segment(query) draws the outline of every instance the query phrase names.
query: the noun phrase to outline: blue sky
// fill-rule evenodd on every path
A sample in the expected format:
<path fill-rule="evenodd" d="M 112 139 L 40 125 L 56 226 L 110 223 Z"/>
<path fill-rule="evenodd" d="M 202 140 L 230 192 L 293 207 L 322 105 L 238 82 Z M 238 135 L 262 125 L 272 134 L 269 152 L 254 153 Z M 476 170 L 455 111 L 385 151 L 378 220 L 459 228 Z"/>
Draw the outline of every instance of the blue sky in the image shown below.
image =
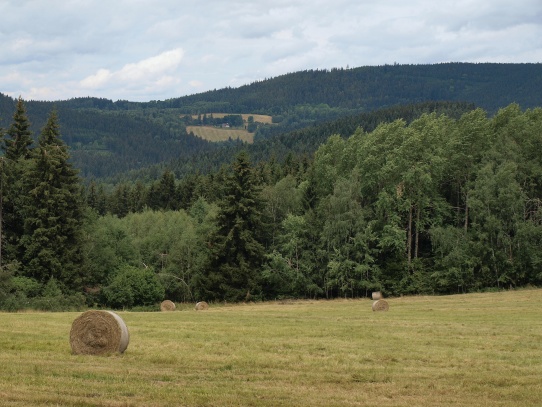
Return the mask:
<path fill-rule="evenodd" d="M 448 62 L 542 62 L 542 0 L 453 0 L 369 0 L 271 0 L 108 0 L 0 0 L 0 92 L 27 100 L 58 100 L 88 96 L 137 101 L 162 100 L 230 86 L 236 87 L 262 79 L 302 70 L 389 64 L 418 64 Z"/>

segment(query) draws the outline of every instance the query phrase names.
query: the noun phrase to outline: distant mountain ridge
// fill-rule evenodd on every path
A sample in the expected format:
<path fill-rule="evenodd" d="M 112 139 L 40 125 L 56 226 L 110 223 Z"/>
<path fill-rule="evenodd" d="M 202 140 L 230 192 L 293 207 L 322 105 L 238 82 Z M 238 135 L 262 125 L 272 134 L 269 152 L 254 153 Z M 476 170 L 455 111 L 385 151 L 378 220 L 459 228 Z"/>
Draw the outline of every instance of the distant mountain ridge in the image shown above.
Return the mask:
<path fill-rule="evenodd" d="M 457 101 L 473 103 L 492 114 L 502 107 L 514 102 L 525 108 L 539 106 L 541 102 L 540 90 L 542 89 L 542 63 L 511 64 L 489 63 L 442 63 L 423 65 L 398 65 L 368 66 L 348 69 L 308 70 L 283 75 L 236 88 L 226 88 L 164 101 L 158 105 L 188 109 L 200 107 L 210 103 L 227 104 L 234 110 L 245 109 L 252 111 L 276 111 L 276 106 L 288 107 L 303 104 L 327 104 L 331 107 L 368 111 L 384 107 L 428 101 Z"/>
<path fill-rule="evenodd" d="M 52 108 L 57 108 L 63 138 L 71 148 L 73 160 L 83 176 L 89 178 L 102 178 L 172 160 L 191 161 L 198 155 L 209 155 L 219 147 L 186 133 L 182 115 L 217 112 L 265 114 L 272 115 L 276 125 L 263 127 L 256 132 L 256 139 L 261 141 L 320 123 L 375 110 L 419 103 L 443 101 L 467 103 L 485 109 L 490 115 L 511 103 L 518 103 L 522 109 L 542 106 L 542 64 L 443 63 L 428 65 L 400 65 L 368 66 L 349 69 L 307 70 L 283 75 L 235 88 L 227 88 L 161 101 L 138 102 L 120 101 L 89 97 L 52 102 L 26 101 L 29 118 L 33 125 L 32 129 L 37 136 Z M 0 127 L 9 128 L 16 100 L 0 93 Z"/>

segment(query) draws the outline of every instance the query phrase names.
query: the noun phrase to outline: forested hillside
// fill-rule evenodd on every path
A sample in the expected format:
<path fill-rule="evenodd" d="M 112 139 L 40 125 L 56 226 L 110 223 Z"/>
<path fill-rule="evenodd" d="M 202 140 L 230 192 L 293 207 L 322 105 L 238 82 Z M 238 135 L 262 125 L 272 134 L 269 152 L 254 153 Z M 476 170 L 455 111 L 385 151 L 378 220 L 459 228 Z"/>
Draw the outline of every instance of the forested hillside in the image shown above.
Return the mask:
<path fill-rule="evenodd" d="M 424 113 L 431 113 L 446 114 L 451 117 L 457 118 L 467 111 L 475 109 L 473 104 L 454 102 L 426 102 L 376 110 L 369 112 L 346 116 L 333 120 L 311 125 L 302 129 L 284 133 L 271 137 L 257 137 L 254 144 L 248 145 L 237 143 L 231 143 L 220 148 L 194 156 L 189 162 L 178 158 L 161 166 L 162 170 L 168 168 L 173 171 L 177 177 L 182 178 L 195 172 L 204 174 L 210 170 L 218 171 L 223 163 L 228 163 L 242 148 L 249 152 L 253 162 L 257 163 L 272 160 L 282 163 L 286 160 L 295 157 L 311 158 L 315 151 L 333 134 L 347 137 L 354 133 L 359 127 L 368 132 L 374 130 L 379 124 L 391 122 L 398 119 L 402 119 L 409 123 Z M 149 170 L 153 170 L 155 174 L 160 171 L 156 168 L 152 168 L 131 174 L 130 179 L 150 179 Z M 124 179 L 128 178 L 124 173 Z"/>
<path fill-rule="evenodd" d="M 276 115 L 287 114 L 293 106 L 325 104 L 333 108 L 369 110 L 403 104 L 441 100 L 471 102 L 493 114 L 501 107 L 514 101 L 525 107 L 535 107 L 538 103 L 538 97 L 535 90 L 542 86 L 542 64 L 448 63 L 427 65 L 393 65 L 360 67 L 351 69 L 309 70 L 287 74 L 236 88 L 227 88 L 160 102 L 156 102 L 156 106 L 182 108 L 188 113 L 200 113 L 214 111 L 236 112 L 240 111 L 263 112 Z"/>
<path fill-rule="evenodd" d="M 431 101 L 456 101 L 481 107 L 491 115 L 499 108 L 517 102 L 523 109 L 539 106 L 539 90 L 542 86 L 542 64 L 492 64 L 448 63 L 432 65 L 392 65 L 346 69 L 310 70 L 267 79 L 237 88 L 228 88 L 162 101 L 140 103 L 87 97 L 55 102 L 25 101 L 33 134 L 38 134 L 51 109 L 56 107 L 63 136 L 72 154 L 71 160 L 85 178 L 102 178 L 178 158 L 182 161 L 193 161 L 195 156 L 225 158 L 225 154 L 213 154 L 216 147 L 186 133 L 182 117 L 186 114 L 202 114 L 211 112 L 266 114 L 273 116 L 274 125 L 260 126 L 256 131 L 256 139 L 262 141 L 313 125 L 380 109 Z M 15 109 L 16 101 L 0 93 L 0 127 L 7 127 Z M 226 161 L 212 163 L 215 169 Z M 203 167 L 196 161 L 192 167 Z"/>
<path fill-rule="evenodd" d="M 185 181 L 176 183 L 168 172 L 147 191 L 155 197 L 176 197 L 150 210 L 126 211 L 122 218 L 107 215 L 100 218 L 100 228 L 121 231 L 121 241 L 111 236 L 110 243 L 99 242 L 109 248 L 121 244 L 133 248 L 132 256 L 170 276 L 167 281 L 181 299 L 245 300 L 249 298 L 313 298 L 354 297 L 367 295 L 373 290 L 381 290 L 390 295 L 452 293 L 542 284 L 540 246 L 542 242 L 542 169 L 539 154 L 542 147 L 542 112 L 540 108 L 522 112 L 518 105 L 510 105 L 491 118 L 481 109 L 471 110 L 456 118 L 434 113 L 424 114 L 408 123 L 403 118 L 381 124 L 369 132 L 359 128 L 348 137 L 332 136 L 320 146 L 311 160 L 291 158 L 280 165 L 272 160 L 251 166 L 248 154 L 240 153 L 229 170 L 191 179 L 198 196 L 191 204 L 182 200 L 191 186 Z M 171 231 L 176 239 L 168 240 L 169 233 L 161 234 L 162 225 L 182 222 Z M 120 253 L 111 257 L 122 262 Z M 234 268 L 237 263 L 253 266 Z"/>
<path fill-rule="evenodd" d="M 153 308 L 159 301 L 242 301 L 284 298 L 326 298 L 367 296 L 375 289 L 389 295 L 454 293 L 542 285 L 542 161 L 542 107 L 539 93 L 541 64 L 443 64 L 427 66 L 395 66 L 300 72 L 234 89 L 224 89 L 172 100 L 143 103 L 87 98 L 52 103 L 15 100 L 0 94 L 0 309 L 68 309 L 88 306 Z M 211 112 L 272 114 L 274 123 L 258 127 L 252 146 L 236 141 L 211 144 L 185 132 L 186 114 Z"/>
<path fill-rule="evenodd" d="M 281 163 L 272 158 L 255 163 L 247 151 L 237 152 L 231 165 L 204 174 L 196 173 L 178 180 L 168 169 L 153 183 L 118 184 L 111 193 L 94 181 L 83 189 L 59 130 L 57 112 L 51 111 L 34 144 L 23 101 L 19 99 L 13 121 L 2 137 L 0 164 L 1 239 L 0 244 L 0 308 L 11 310 L 24 308 L 63 309 L 93 305 L 112 307 L 150 307 L 166 298 L 176 301 L 240 301 L 285 298 L 326 298 L 367 296 L 375 289 L 388 295 L 454 293 L 542 285 L 542 166 L 539 153 L 542 148 L 542 108 L 523 110 L 515 103 L 490 116 L 485 111 L 455 104 L 428 104 L 409 109 L 386 110 L 373 126 L 357 126 L 351 134 L 331 134 L 312 155 L 289 154 Z M 405 118 L 391 118 L 403 110 Z"/>

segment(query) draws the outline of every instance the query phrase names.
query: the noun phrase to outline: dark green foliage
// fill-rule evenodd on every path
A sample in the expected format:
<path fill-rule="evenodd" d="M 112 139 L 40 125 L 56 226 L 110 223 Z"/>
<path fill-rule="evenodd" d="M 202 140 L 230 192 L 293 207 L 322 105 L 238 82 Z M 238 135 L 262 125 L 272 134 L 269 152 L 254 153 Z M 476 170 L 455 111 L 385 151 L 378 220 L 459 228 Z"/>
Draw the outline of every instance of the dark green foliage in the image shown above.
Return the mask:
<path fill-rule="evenodd" d="M 2 220 L 1 249 L 2 258 L 0 264 L 5 264 L 22 260 L 24 249 L 21 244 L 21 239 L 24 233 L 24 216 L 22 212 L 24 208 L 24 200 L 28 193 L 28 186 L 24 184 L 31 162 L 30 158 L 32 151 L 31 146 L 33 142 L 29 128 L 30 126 L 23 101 L 19 98 L 17 102 L 12 124 L 3 140 L 2 150 L 4 150 L 4 156 L 0 157 L 0 187 Z"/>
<path fill-rule="evenodd" d="M 227 178 L 223 198 L 217 218 L 217 229 L 215 234 L 211 237 L 212 255 L 203 285 L 200 289 L 200 293 L 205 293 L 213 298 L 234 301 L 247 300 L 260 293 L 259 271 L 262 266 L 265 256 L 263 241 L 265 234 L 262 212 L 262 203 L 255 180 L 254 172 L 246 152 L 241 152 L 233 163 L 231 175 Z"/>
<path fill-rule="evenodd" d="M 237 88 L 226 88 L 157 103 L 162 107 L 176 107 L 187 109 L 186 113 L 227 112 L 258 112 L 263 111 L 273 114 L 281 114 L 295 106 L 309 103 L 313 105 L 325 104 L 331 107 L 350 108 L 359 108 L 367 111 L 388 106 L 432 100 L 466 101 L 474 103 L 492 113 L 514 101 L 526 107 L 536 107 L 539 103 L 539 97 L 533 89 L 540 89 L 542 78 L 541 64 L 506 64 L 486 63 L 482 64 L 462 63 L 445 63 L 429 65 L 400 65 L 368 66 L 349 69 L 309 70 L 282 75 Z"/>
<path fill-rule="evenodd" d="M 478 106 L 493 114 L 501 107 L 516 102 L 525 109 L 539 105 L 539 90 L 542 80 L 541 64 L 498 64 L 446 63 L 431 65 L 401 65 L 324 70 L 309 70 L 280 76 L 237 88 L 228 88 L 162 101 L 139 103 L 93 98 L 80 98 L 54 102 L 63 121 L 63 133 L 67 144 L 72 150 L 72 159 L 84 178 L 108 178 L 130 171 L 176 159 L 182 160 L 174 172 L 179 177 L 199 171 L 216 170 L 239 151 L 239 145 L 233 155 L 229 149 L 234 143 L 223 151 L 221 146 L 213 145 L 186 133 L 187 115 L 194 114 L 209 118 L 213 112 L 229 113 L 232 121 L 239 119 L 238 113 L 260 113 L 274 116 L 275 125 L 259 125 L 255 132 L 258 139 L 272 138 L 319 123 L 395 106 L 438 101 L 451 101 Z M 47 114 L 52 108 L 52 102 L 29 101 L 27 105 L 33 133 L 37 133 L 39 124 L 45 122 Z M 321 140 L 311 142 L 307 140 L 299 149 L 309 146 L 308 154 L 330 134 L 339 134 L 347 138 L 355 129 L 344 131 L 329 129 Z M 10 117 L 15 101 L 0 93 L 0 117 Z M 275 152 L 281 160 L 287 153 L 283 149 L 281 140 Z M 249 151 L 254 162 L 270 158 Z"/>
<path fill-rule="evenodd" d="M 16 106 L 16 110 L 13 116 L 13 122 L 7 132 L 7 137 L 5 140 L 5 148 L 4 146 L 6 160 L 17 161 L 20 159 L 25 159 L 29 158 L 30 152 L 30 147 L 33 143 L 32 134 L 26 111 L 25 105 L 22 99 L 18 98 Z"/>
<path fill-rule="evenodd" d="M 83 277 L 80 273 L 82 259 L 81 254 L 81 230 L 83 218 L 79 191 L 80 181 L 69 160 L 67 148 L 60 138 L 56 113 L 53 112 L 41 133 L 29 167 L 25 182 L 25 188 L 29 193 L 23 200 L 22 212 L 24 220 L 24 234 L 21 239 L 21 244 L 24 249 L 24 255 L 22 259 L 23 272 L 26 276 L 34 278 L 42 283 L 54 278 L 65 287 L 72 289 L 80 289 L 83 284 Z"/>
<path fill-rule="evenodd" d="M 3 309 L 68 307 L 69 300 L 77 307 L 84 292 L 88 303 L 118 307 L 151 306 L 166 296 L 174 301 L 214 300 L 243 301 L 251 299 L 359 297 L 378 289 L 387 295 L 449 293 L 542 284 L 542 164 L 542 109 L 524 110 L 514 103 L 490 116 L 470 103 L 424 102 L 360 113 L 355 103 L 381 103 L 364 97 L 334 105 L 336 96 L 320 94 L 313 80 L 320 77 L 324 89 L 342 76 L 378 77 L 376 69 L 301 73 L 278 78 L 282 81 L 308 81 L 294 86 L 322 97 L 320 105 L 302 102 L 304 96 L 292 95 L 295 104 L 269 107 L 284 126 L 276 133 L 258 127 L 257 142 L 249 146 L 234 142 L 197 151 L 188 147 L 175 161 L 128 174 L 110 185 L 94 179 L 86 185 L 83 195 L 64 142 L 60 139 L 56 113 L 51 114 L 34 149 L 27 139 L 16 149 L 17 134 L 32 135 L 22 102 L 17 103 L 14 123 L 4 138 L 1 165 L 3 224 L 0 284 L 0 305 Z M 146 148 L 156 162 L 163 160 L 160 149 L 180 143 L 175 133 L 189 121 L 177 114 L 184 109 L 198 108 L 201 120 L 215 120 L 206 109 L 222 108 L 222 112 L 236 113 L 227 100 L 176 106 L 177 100 L 144 105 L 87 98 L 58 104 L 60 113 L 75 109 L 80 118 L 105 117 L 102 138 L 77 139 L 81 135 L 68 134 L 77 151 L 90 150 L 105 158 L 100 165 L 138 150 L 107 136 L 128 129 L 146 132 L 148 139 L 137 148 Z M 447 64 L 422 70 L 411 67 L 381 67 L 386 80 L 405 80 L 406 87 L 389 94 L 400 100 L 424 82 L 423 99 L 438 99 L 451 90 L 465 92 L 483 77 L 477 77 L 476 67 L 504 76 L 507 66 Z M 206 95 L 248 95 L 254 89 L 270 89 L 266 83 Z M 466 77 L 441 90 L 442 68 Z M 328 121 L 286 134 L 283 129 L 313 123 L 317 115 Z M 537 84 L 536 64 L 517 66 Z M 48 104 L 32 103 L 32 111 L 40 118 Z M 287 92 L 275 89 L 272 94 L 287 101 Z M 90 210 L 79 205 L 82 194 Z M 145 143 L 153 138 L 157 150 Z M 253 92 L 250 103 L 260 103 Z M 162 104 L 173 110 L 161 113 Z"/>

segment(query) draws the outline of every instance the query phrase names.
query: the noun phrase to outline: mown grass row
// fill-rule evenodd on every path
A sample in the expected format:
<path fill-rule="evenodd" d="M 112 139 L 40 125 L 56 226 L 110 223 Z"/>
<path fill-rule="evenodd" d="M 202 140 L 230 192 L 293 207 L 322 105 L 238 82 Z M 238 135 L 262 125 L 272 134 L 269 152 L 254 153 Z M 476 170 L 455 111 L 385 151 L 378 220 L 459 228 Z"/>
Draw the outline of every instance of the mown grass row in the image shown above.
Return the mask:
<path fill-rule="evenodd" d="M 519 406 L 535 406 L 540 404 L 542 365 L 542 290 L 519 291 L 435 297 L 388 298 L 389 312 L 371 312 L 371 300 L 298 301 L 224 306 L 212 305 L 209 310 L 195 312 L 192 308 L 171 312 L 118 312 L 130 330 L 130 344 L 124 354 L 103 357 L 72 355 L 69 343 L 70 324 L 80 313 L 0 313 L 0 398 L 2 406 L 66 405 L 71 406 Z"/>

